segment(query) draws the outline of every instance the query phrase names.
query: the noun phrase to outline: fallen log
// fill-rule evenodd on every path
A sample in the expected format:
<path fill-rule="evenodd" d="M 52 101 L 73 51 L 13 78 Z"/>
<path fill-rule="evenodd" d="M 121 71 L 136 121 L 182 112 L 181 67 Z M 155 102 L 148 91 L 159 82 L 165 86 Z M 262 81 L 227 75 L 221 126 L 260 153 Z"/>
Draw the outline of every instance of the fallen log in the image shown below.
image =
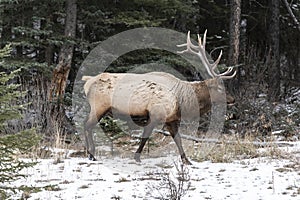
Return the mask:
<path fill-rule="evenodd" d="M 264 142 L 258 141 L 248 141 L 234 140 L 230 140 L 215 138 L 200 138 L 193 136 L 182 134 L 180 134 L 180 137 L 183 139 L 201 143 L 205 143 L 224 144 L 238 144 L 249 145 L 251 144 L 259 148 L 261 148 L 270 147 L 275 145 L 278 147 L 293 147 L 295 144 L 291 142 L 285 141 L 273 141 L 269 142 L 265 141 Z M 171 136 L 169 132 L 165 130 L 159 129 L 154 129 L 153 132 L 162 134 L 165 136 Z M 135 133 L 139 133 L 137 134 L 132 134 L 131 136 L 133 137 L 140 138 L 142 133 L 142 130 L 134 130 Z"/>

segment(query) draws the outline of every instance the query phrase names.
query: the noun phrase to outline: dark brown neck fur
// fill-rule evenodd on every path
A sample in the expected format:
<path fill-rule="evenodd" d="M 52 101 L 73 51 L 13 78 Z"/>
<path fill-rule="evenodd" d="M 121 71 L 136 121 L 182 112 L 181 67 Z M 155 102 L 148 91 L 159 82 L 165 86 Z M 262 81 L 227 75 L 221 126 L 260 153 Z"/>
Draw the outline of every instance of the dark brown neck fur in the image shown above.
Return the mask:
<path fill-rule="evenodd" d="M 206 81 L 195 81 L 197 82 L 192 82 L 190 83 L 195 91 L 195 94 L 197 94 L 198 102 L 199 103 L 200 115 L 202 115 L 208 112 L 211 108 L 211 101 L 209 92 Z"/>

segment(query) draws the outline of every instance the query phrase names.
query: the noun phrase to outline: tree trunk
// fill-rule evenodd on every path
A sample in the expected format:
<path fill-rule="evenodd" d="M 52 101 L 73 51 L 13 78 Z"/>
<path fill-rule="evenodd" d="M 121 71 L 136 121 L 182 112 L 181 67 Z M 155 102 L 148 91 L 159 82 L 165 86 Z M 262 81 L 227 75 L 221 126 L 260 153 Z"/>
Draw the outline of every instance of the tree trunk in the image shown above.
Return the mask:
<path fill-rule="evenodd" d="M 72 60 L 73 56 L 74 44 L 68 41 L 62 45 L 61 50 L 59 54 L 59 61 L 55 69 L 54 69 L 52 78 L 50 91 L 49 95 L 50 95 L 49 99 L 52 100 L 56 100 L 60 104 L 63 100 L 65 92 L 66 85 L 69 73 L 71 68 Z M 76 32 L 77 5 L 75 0 L 67 0 L 66 3 L 66 13 L 65 28 L 65 32 L 64 34 L 67 40 L 71 40 L 75 38 Z"/>
<path fill-rule="evenodd" d="M 269 9 L 270 7 L 269 22 L 269 57 L 268 70 L 268 86 L 269 84 L 268 93 L 268 99 L 271 101 L 279 101 L 280 99 L 280 62 L 279 41 L 279 14 L 280 16 L 279 7 L 279 0 L 270 0 L 270 4 Z"/>
<path fill-rule="evenodd" d="M 230 37 L 229 52 L 228 63 L 226 63 L 230 66 L 234 66 L 238 65 L 239 61 L 239 56 L 240 36 L 240 27 L 241 7 L 241 0 L 231 0 L 231 8 L 230 27 Z M 233 82 L 232 80 L 231 83 L 231 87 L 229 88 L 236 88 L 240 85 L 239 82 L 239 72 L 237 79 Z"/>
<path fill-rule="evenodd" d="M 240 34 L 240 24 L 241 8 L 241 4 L 240 0 L 231 0 L 231 10 L 230 29 L 230 39 L 229 58 L 229 65 L 237 65 L 239 60 L 239 54 Z"/>
<path fill-rule="evenodd" d="M 296 60 L 295 71 L 295 80 L 300 80 L 300 47 L 299 49 L 300 43 L 300 39 L 298 36 L 297 40 L 297 44 L 299 44 L 299 45 L 297 49 L 297 54 L 296 54 L 298 59 Z"/>
<path fill-rule="evenodd" d="M 59 54 L 59 58 L 58 63 L 56 67 L 53 72 L 49 94 L 49 99 L 51 103 L 52 101 L 50 114 L 51 118 L 47 123 L 47 126 L 51 126 L 52 131 L 57 131 L 60 133 L 69 133 L 74 131 L 69 119 L 66 116 L 64 102 L 64 97 L 65 93 L 66 85 L 71 67 L 74 49 L 74 45 L 71 41 L 75 38 L 76 33 L 76 29 L 77 7 L 76 0 L 66 0 L 66 9 L 65 30 L 64 34 L 66 41 L 62 46 Z M 51 51 L 50 48 L 48 54 Z M 53 134 L 51 132 L 47 134 Z"/>

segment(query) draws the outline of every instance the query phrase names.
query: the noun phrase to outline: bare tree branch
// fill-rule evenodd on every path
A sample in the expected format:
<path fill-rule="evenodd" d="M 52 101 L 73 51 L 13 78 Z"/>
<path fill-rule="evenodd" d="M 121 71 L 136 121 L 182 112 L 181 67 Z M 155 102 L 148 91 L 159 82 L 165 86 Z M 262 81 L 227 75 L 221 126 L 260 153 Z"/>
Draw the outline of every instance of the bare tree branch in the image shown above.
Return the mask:
<path fill-rule="evenodd" d="M 287 9 L 295 24 L 299 32 L 300 32 L 300 24 L 296 17 L 292 11 L 292 10 L 288 2 L 286 1 L 288 0 L 282 0 L 284 3 Z"/>
<path fill-rule="evenodd" d="M 238 144 L 236 143 L 243 144 L 251 144 L 257 147 L 261 147 L 261 148 L 265 147 L 269 147 L 273 145 L 275 145 L 279 147 L 293 147 L 294 145 L 293 143 L 282 141 L 261 142 L 257 141 L 240 141 L 228 140 L 224 140 L 216 138 L 200 138 L 193 136 L 182 134 L 180 134 L 180 137 L 183 139 L 192 141 L 197 142 L 203 143 L 222 144 L 222 143 L 229 144 Z M 153 129 L 154 133 L 157 133 L 162 134 L 165 136 L 171 136 L 171 135 L 168 131 L 157 129 Z M 142 133 L 142 130 L 134 130 L 135 133 L 139 133 L 139 135 L 143 134 Z M 141 137 L 137 135 L 132 135 L 131 133 L 131 137 L 139 138 Z"/>

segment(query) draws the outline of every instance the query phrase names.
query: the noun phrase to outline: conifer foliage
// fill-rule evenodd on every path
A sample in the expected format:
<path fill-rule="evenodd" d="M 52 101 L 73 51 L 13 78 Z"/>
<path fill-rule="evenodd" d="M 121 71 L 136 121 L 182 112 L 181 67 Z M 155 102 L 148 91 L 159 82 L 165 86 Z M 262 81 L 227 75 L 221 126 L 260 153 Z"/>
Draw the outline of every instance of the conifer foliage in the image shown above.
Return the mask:
<path fill-rule="evenodd" d="M 36 134 L 34 130 L 25 130 L 21 132 L 13 134 L 8 135 L 4 133 L 4 130 L 7 125 L 6 122 L 13 119 L 20 118 L 20 110 L 24 106 L 20 103 L 14 103 L 12 107 L 12 102 L 17 102 L 22 95 L 23 94 L 15 90 L 20 86 L 12 81 L 19 71 L 20 70 L 15 70 L 9 73 L 4 72 L 0 72 L 0 116 L 0 199 L 6 199 L 8 196 L 10 191 L 14 192 L 18 190 L 22 190 L 23 187 L 18 188 L 10 185 L 11 182 L 25 176 L 20 172 L 25 168 L 31 167 L 36 163 L 32 162 L 27 162 L 17 159 L 17 155 L 28 153 L 37 143 L 39 139 Z M 6 46 L 4 49 L 0 50 L 0 65 L 4 62 L 3 59 L 9 55 L 10 50 L 10 46 Z"/>

